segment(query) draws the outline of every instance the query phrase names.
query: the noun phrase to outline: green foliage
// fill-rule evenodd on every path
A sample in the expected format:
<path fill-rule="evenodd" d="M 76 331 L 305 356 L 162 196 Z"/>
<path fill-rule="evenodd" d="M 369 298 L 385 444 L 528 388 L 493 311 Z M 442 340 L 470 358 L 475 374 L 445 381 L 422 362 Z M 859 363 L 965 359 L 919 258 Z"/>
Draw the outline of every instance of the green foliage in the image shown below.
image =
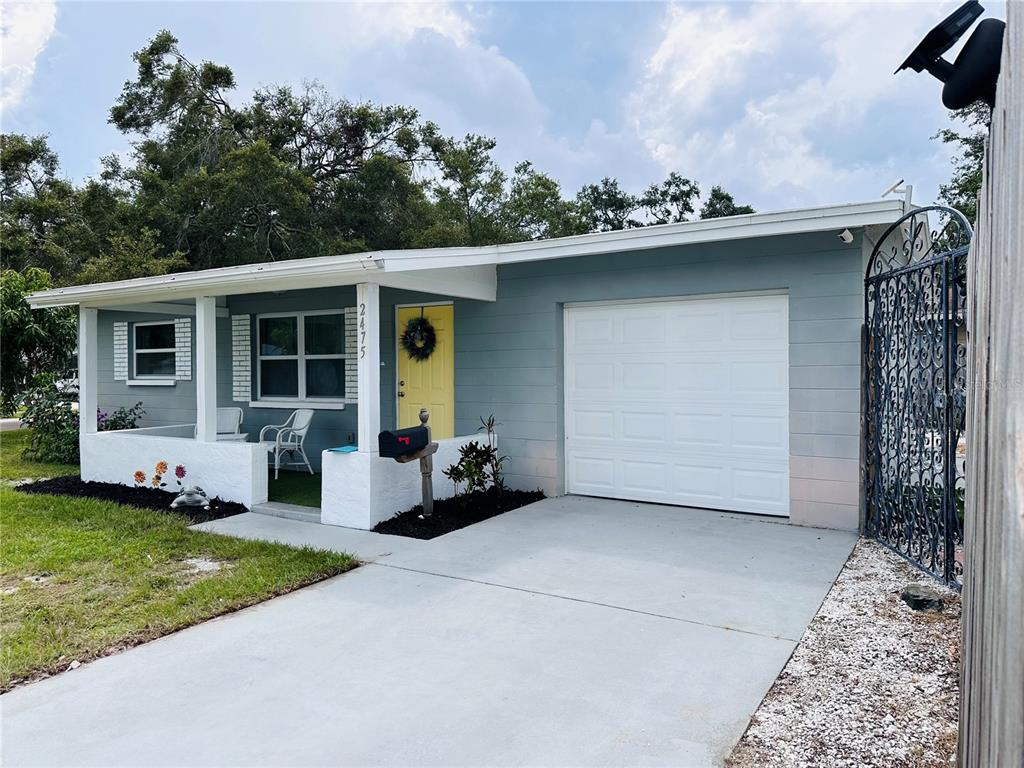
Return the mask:
<path fill-rule="evenodd" d="M 29 444 L 25 452 L 26 457 L 35 461 L 69 464 L 77 464 L 79 460 L 79 416 L 73 405 L 77 398 L 77 393 L 61 389 L 52 374 L 40 374 L 36 379 L 32 388 L 25 392 L 22 399 L 25 410 L 20 420 L 32 430 Z"/>
<path fill-rule="evenodd" d="M 505 489 L 503 467 L 509 458 L 499 455 L 495 443 L 495 429 L 497 425 L 492 414 L 488 419 L 481 418 L 481 426 L 478 431 L 486 431 L 487 445 L 482 445 L 473 440 L 459 448 L 460 460 L 442 471 L 454 483 L 456 496 L 485 491 L 489 487 L 495 488 L 499 493 Z"/>
<path fill-rule="evenodd" d="M 66 464 L 39 462 L 27 456 L 33 432 L 27 428 L 0 432 L 0 480 L 16 480 L 49 478 L 75 474 L 79 474 L 79 466 L 75 464 Z"/>
<path fill-rule="evenodd" d="M 508 174 L 494 158 L 495 140 L 482 136 L 448 137 L 412 107 L 352 102 L 332 96 L 317 82 L 294 89 L 285 85 L 264 86 L 247 96 L 238 94 L 232 69 L 218 62 L 189 60 L 176 37 L 164 29 L 133 55 L 135 70 L 110 110 L 110 122 L 133 143 L 130 158 L 104 157 L 100 175 L 78 187 L 58 177 L 58 160 L 42 137 L 3 135 L 0 157 L 3 204 L 0 246 L 4 265 L 19 270 L 33 265 L 49 270 L 57 284 L 128 279 L 183 270 L 380 249 L 482 245 L 547 238 L 689 220 L 700 196 L 698 183 L 675 173 L 636 196 L 609 177 L 567 196 L 555 179 L 523 161 Z M 716 186 L 702 212 L 703 217 L 746 211 Z"/>
<path fill-rule="evenodd" d="M 732 195 L 719 186 L 714 186 L 701 209 L 700 214 L 700 219 L 709 219 L 746 214 L 751 214 L 755 212 L 753 208 L 745 205 L 741 206 L 736 205 Z"/>
<path fill-rule="evenodd" d="M 35 267 L 30 267 L 22 271 L 4 270 L 0 275 L 0 400 L 0 412 L 6 415 L 13 411 L 18 397 L 30 384 L 36 375 L 47 372 L 64 373 L 71 365 L 71 356 L 75 348 L 77 323 L 73 309 L 68 308 L 31 310 L 24 298 L 30 293 L 51 288 L 52 282 L 49 273 Z"/>
<path fill-rule="evenodd" d="M 119 233 L 111 236 L 108 248 L 97 257 L 88 261 L 76 278 L 77 282 L 84 284 L 114 281 L 165 274 L 186 269 L 189 265 L 183 254 L 177 251 L 167 256 L 160 256 L 161 247 L 156 241 L 157 232 L 148 228 L 143 228 L 136 234 Z"/>
<path fill-rule="evenodd" d="M 983 102 L 976 102 L 972 106 L 950 113 L 950 117 L 963 123 L 968 130 L 962 132 L 949 128 L 941 130 L 933 137 L 945 144 L 952 144 L 956 151 L 953 160 L 953 175 L 948 183 L 940 185 L 939 200 L 963 213 L 972 224 L 977 220 L 977 201 L 981 190 L 983 161 L 991 117 L 991 109 Z"/>
<path fill-rule="evenodd" d="M 138 421 L 145 413 L 141 400 L 130 407 L 121 406 L 109 413 L 98 410 L 97 419 L 99 431 L 107 431 L 135 429 Z"/>

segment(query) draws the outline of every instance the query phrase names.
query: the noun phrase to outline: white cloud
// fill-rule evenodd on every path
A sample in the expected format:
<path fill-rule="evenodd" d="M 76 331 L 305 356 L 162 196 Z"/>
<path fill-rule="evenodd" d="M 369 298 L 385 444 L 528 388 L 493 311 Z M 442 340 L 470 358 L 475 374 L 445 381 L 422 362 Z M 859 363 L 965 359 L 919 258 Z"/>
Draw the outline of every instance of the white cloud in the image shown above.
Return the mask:
<path fill-rule="evenodd" d="M 57 13 L 55 1 L 47 0 L 33 3 L 7 2 L 0 4 L 0 62 L 2 66 L 2 90 L 0 94 L 0 109 L 9 109 L 20 103 L 29 87 L 36 68 L 36 62 L 55 30 Z"/>
<path fill-rule="evenodd" d="M 947 170 L 934 165 L 935 148 L 927 140 L 946 120 L 934 83 L 913 74 L 892 75 L 912 44 L 949 11 L 951 4 L 772 3 L 730 7 L 674 6 L 666 11 L 661 41 L 648 57 L 643 75 L 626 106 L 640 142 L 664 171 L 676 170 L 709 184 L 720 183 L 763 208 L 874 197 L 900 175 L 931 184 Z"/>

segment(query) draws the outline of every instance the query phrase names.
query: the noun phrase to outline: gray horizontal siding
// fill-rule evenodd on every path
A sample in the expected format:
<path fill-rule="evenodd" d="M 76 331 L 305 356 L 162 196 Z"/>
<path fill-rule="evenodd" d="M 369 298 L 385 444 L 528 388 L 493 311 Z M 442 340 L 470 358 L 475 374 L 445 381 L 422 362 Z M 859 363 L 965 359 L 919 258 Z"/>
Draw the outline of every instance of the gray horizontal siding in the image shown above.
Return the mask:
<path fill-rule="evenodd" d="M 796 523 L 855 527 L 858 494 L 860 347 L 862 300 L 862 244 L 842 245 L 831 233 L 660 249 L 625 255 L 613 254 L 499 267 L 498 299 L 495 303 L 456 301 L 456 432 L 474 432 L 480 415 L 491 413 L 501 422 L 502 452 L 510 457 L 509 482 L 517 488 L 541 487 L 550 494 L 564 492 L 561 448 L 563 439 L 562 310 L 565 303 L 622 300 L 773 290 L 785 291 L 790 299 L 791 517 Z"/>

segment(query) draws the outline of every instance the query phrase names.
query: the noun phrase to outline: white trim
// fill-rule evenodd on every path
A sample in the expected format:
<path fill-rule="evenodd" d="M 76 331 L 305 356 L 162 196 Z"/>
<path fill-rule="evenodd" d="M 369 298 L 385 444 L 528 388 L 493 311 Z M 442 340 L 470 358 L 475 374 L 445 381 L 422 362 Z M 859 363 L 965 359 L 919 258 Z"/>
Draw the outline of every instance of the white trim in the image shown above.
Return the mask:
<path fill-rule="evenodd" d="M 440 300 L 442 301 L 426 302 L 417 302 L 397 304 L 394 305 L 395 309 L 420 307 L 443 306 L 454 306 L 454 301 L 450 300 Z M 396 313 L 396 319 L 397 317 L 397 311 Z"/>
<path fill-rule="evenodd" d="M 789 295 L 789 288 L 777 288 L 758 290 L 692 294 L 626 299 L 604 299 L 588 301 L 567 302 L 563 303 L 564 308 L 579 308 L 668 302 L 714 300 L 727 298 L 784 295 Z"/>
<path fill-rule="evenodd" d="M 288 400 L 249 400 L 248 407 L 255 409 L 284 409 L 307 408 L 317 410 L 344 410 L 348 404 L 356 404 L 350 400 L 337 401 L 309 400 L 300 400 L 296 399 Z"/>
<path fill-rule="evenodd" d="M 32 308 L 83 304 L 95 306 L 216 294 L 222 296 L 245 293 L 358 284 L 371 277 L 377 284 L 457 297 L 493 301 L 496 295 L 496 265 L 520 262 L 633 251 L 662 247 L 804 233 L 838 231 L 892 223 L 905 212 L 903 200 L 877 200 L 868 202 L 745 215 L 494 246 L 400 250 L 330 256 L 221 268 L 83 286 L 63 287 L 31 294 L 27 299 Z"/>
<path fill-rule="evenodd" d="M 169 378 L 164 374 L 138 374 L 138 355 L 157 354 L 165 354 L 170 353 L 175 355 L 175 366 L 177 370 L 177 325 L 174 318 L 165 320 L 132 322 L 131 345 L 131 380 L 156 379 L 164 379 Z M 137 337 L 139 327 L 170 326 L 175 340 L 175 346 L 167 348 L 147 348 L 140 350 Z"/>
<path fill-rule="evenodd" d="M 135 378 L 133 379 L 127 379 L 125 382 L 126 386 L 175 386 L 178 380 L 171 378 Z"/>
<path fill-rule="evenodd" d="M 305 360 L 348 360 L 352 357 L 345 352 L 332 354 L 305 354 L 305 318 L 311 316 L 338 315 L 342 321 L 341 349 L 345 349 L 346 337 L 345 308 L 322 310 L 299 310 L 288 312 L 261 313 L 256 315 L 256 342 L 255 347 L 256 387 L 257 402 L 267 401 L 274 402 L 308 402 L 337 403 L 345 401 L 344 395 L 338 398 L 318 397 L 308 397 L 306 390 L 306 371 Z M 297 355 L 263 355 L 261 351 L 262 346 L 260 338 L 260 320 L 266 318 L 296 318 L 296 345 Z M 262 398 L 262 360 L 277 361 L 295 360 L 297 365 L 297 395 L 294 399 L 281 396 Z M 345 369 L 346 385 L 351 372 L 346 364 Z"/>

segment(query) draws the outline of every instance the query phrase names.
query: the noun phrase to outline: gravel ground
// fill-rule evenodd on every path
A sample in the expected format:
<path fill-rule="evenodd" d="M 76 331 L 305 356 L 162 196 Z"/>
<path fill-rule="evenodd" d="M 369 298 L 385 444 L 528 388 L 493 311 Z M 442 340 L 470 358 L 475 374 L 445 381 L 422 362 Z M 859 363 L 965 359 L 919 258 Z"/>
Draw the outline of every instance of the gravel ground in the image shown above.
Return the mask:
<path fill-rule="evenodd" d="M 848 766 L 923 767 L 955 765 L 959 695 L 958 687 L 960 598 L 873 541 L 861 539 L 790 660 L 752 718 L 749 727 L 726 762 L 733 768 L 788 766 Z M 939 588 L 946 601 L 942 613 L 914 613 L 899 597 L 904 587 L 914 581 Z"/>

